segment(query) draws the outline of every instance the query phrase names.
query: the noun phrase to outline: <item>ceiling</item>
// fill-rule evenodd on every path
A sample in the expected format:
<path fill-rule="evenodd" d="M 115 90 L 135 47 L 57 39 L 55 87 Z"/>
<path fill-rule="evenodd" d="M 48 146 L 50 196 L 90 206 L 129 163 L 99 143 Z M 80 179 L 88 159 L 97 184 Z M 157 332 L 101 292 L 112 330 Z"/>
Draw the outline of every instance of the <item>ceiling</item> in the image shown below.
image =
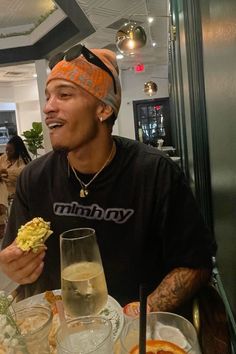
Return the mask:
<path fill-rule="evenodd" d="M 143 27 L 147 35 L 147 45 L 133 56 L 126 56 L 118 62 L 121 70 L 131 70 L 135 64 L 144 63 L 146 68 L 155 65 L 168 65 L 168 0 L 47 0 L 0 0 L 0 82 L 10 82 L 31 79 L 35 74 L 34 60 L 48 57 L 59 50 L 67 48 L 75 43 L 82 42 L 89 48 L 95 47 L 100 48 L 106 47 L 116 51 L 115 38 L 117 30 L 126 22 L 130 20 L 137 20 Z M 154 21 L 150 25 L 147 20 L 147 16 L 154 16 Z M 157 43 L 155 47 L 151 46 L 153 42 Z"/>

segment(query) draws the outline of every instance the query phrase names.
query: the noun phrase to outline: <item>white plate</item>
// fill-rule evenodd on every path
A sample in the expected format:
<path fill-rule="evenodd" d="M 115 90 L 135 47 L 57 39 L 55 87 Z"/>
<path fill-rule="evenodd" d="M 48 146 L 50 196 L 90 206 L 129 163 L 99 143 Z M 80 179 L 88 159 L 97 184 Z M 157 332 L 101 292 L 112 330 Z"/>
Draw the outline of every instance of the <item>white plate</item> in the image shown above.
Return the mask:
<path fill-rule="evenodd" d="M 113 334 L 113 340 L 116 341 L 120 335 L 124 323 L 124 319 L 122 307 L 120 305 L 114 298 L 108 295 L 108 300 L 106 305 L 99 315 L 100 315 L 110 320 L 112 324 Z M 16 309 L 23 308 L 27 306 L 39 304 L 43 304 L 48 305 L 47 301 L 44 297 L 44 293 L 41 293 L 25 299 L 16 303 L 14 307 Z M 54 295 L 60 295 L 62 290 L 58 289 L 57 290 L 53 290 Z"/>

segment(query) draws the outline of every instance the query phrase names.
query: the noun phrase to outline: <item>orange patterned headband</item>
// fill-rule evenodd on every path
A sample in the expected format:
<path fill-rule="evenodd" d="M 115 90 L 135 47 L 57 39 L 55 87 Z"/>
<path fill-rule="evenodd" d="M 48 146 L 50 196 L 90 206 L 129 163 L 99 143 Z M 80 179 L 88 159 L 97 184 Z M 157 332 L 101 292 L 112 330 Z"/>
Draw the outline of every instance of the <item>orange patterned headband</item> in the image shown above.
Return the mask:
<path fill-rule="evenodd" d="M 52 70 L 47 79 L 47 84 L 54 79 L 61 79 L 70 81 L 76 84 L 106 104 L 111 106 L 116 116 L 118 113 L 121 101 L 121 91 L 119 77 L 119 71 L 117 66 L 115 53 L 106 49 L 95 49 L 89 50 L 85 47 L 81 45 L 73 47 L 64 53 L 59 53 L 50 59 L 49 65 L 52 69 Z"/>

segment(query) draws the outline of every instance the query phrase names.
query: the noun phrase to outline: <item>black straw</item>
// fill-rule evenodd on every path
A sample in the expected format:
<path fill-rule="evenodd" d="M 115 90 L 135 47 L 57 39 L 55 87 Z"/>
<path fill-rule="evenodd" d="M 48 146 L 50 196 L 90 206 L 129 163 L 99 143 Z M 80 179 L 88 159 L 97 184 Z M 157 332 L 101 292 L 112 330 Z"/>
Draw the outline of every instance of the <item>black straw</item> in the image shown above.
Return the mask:
<path fill-rule="evenodd" d="M 139 291 L 140 310 L 139 325 L 139 354 L 145 354 L 146 352 L 146 315 L 147 299 L 146 295 L 145 286 L 142 284 L 140 284 Z"/>

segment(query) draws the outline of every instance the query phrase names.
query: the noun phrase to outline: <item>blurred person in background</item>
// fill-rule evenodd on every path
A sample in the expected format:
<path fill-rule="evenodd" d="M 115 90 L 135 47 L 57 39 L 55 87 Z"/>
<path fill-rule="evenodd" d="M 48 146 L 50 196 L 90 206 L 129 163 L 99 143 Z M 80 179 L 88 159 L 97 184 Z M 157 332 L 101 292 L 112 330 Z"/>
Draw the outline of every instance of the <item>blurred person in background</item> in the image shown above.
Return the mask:
<path fill-rule="evenodd" d="M 17 290 L 26 297 L 48 290 L 61 288 L 59 235 L 66 230 L 81 227 L 95 228 L 105 272 L 109 294 L 118 300 L 121 306 L 138 299 L 140 282 L 146 284 L 148 293 L 148 302 L 152 311 L 173 311 L 194 295 L 210 278 L 212 266 L 212 257 L 217 249 L 213 236 L 206 226 L 183 172 L 176 164 L 157 149 L 136 141 L 111 134 L 113 126 L 118 114 L 121 102 L 121 90 L 115 52 L 105 49 L 89 49 L 78 44 L 64 53 L 60 53 L 50 61 L 51 72 L 48 77 L 46 85 L 45 123 L 48 127 L 53 150 L 29 164 L 20 175 L 0 258 L 0 269 L 11 279 L 21 285 Z M 19 227 L 34 217 L 41 217 L 50 222 L 53 233 L 46 241 L 46 249 L 37 253 L 21 251 L 14 243 Z"/>
<path fill-rule="evenodd" d="M 11 138 L 8 142 L 6 146 L 6 152 L 0 156 L 0 238 L 2 238 L 7 218 L 7 213 L 9 205 L 9 201 L 13 199 L 15 193 L 16 187 L 16 182 L 19 175 L 23 169 L 31 160 L 31 158 L 25 146 L 23 141 L 20 137 L 16 135 Z"/>

